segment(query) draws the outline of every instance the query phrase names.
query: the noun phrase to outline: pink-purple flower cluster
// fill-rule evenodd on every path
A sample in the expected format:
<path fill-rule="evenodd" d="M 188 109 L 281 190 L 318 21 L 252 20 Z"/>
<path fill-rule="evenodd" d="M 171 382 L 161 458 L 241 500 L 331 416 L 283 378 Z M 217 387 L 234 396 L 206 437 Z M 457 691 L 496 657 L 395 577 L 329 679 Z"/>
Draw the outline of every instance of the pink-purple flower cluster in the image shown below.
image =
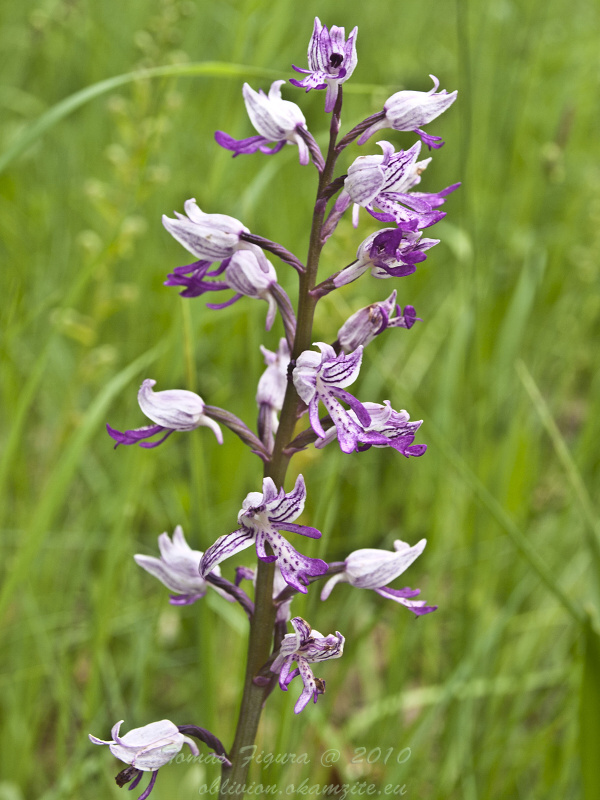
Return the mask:
<path fill-rule="evenodd" d="M 169 589 L 172 606 L 191 606 L 212 590 L 222 600 L 239 604 L 251 622 L 250 647 L 252 659 L 245 692 L 262 691 L 258 709 L 277 683 L 284 692 L 298 675 L 304 687 L 293 709 L 298 714 L 325 692 L 325 680 L 314 676 L 312 664 L 342 657 L 345 639 L 340 632 L 323 636 L 290 610 L 296 596 L 325 578 L 320 599 L 326 600 L 337 583 L 370 590 L 422 616 L 436 610 L 418 598 L 420 589 L 391 587 L 424 551 L 425 539 L 412 546 L 396 539 L 393 551 L 361 547 L 339 563 L 300 553 L 287 537 L 293 533 L 313 540 L 322 538 L 319 529 L 297 522 L 305 507 L 307 492 L 303 475 L 298 473 L 292 490 L 284 491 L 287 464 L 297 452 L 312 444 L 319 451 L 335 440 L 347 456 L 373 448 L 391 448 L 407 458 L 423 456 L 428 446 L 415 441 L 423 421 L 413 421 L 406 409 L 395 410 L 390 401 L 360 400 L 347 389 L 358 381 L 365 349 L 391 328 L 411 330 L 419 319 L 412 304 L 398 305 L 398 290 L 351 313 L 345 321 L 318 320 L 325 332 L 312 350 L 313 320 L 320 299 L 368 273 L 376 279 L 404 278 L 413 274 L 438 241 L 423 234 L 446 215 L 442 208 L 458 182 L 438 191 L 421 191 L 420 183 L 432 157 L 420 159 L 422 144 L 438 150 L 444 141 L 422 129 L 453 105 L 457 92 L 440 91 L 437 77 L 430 92 L 401 90 L 338 141 L 344 86 L 357 68 L 356 27 L 346 36 L 344 27 L 326 26 L 316 17 L 308 49 L 308 69 L 293 67 L 304 76 L 289 82 L 308 91 L 325 89 L 325 112 L 331 115 L 329 144 L 322 152 L 298 106 L 281 95 L 285 80 L 274 80 L 267 93 L 244 84 L 242 91 L 248 117 L 257 134 L 239 140 L 220 130 L 214 135 L 218 144 L 235 156 L 259 153 L 272 156 L 288 145 L 297 147 L 301 166 L 315 165 L 318 175 L 318 196 L 313 210 L 309 252 L 306 264 L 282 245 L 255 234 L 234 217 L 203 212 L 192 197 L 184 202 L 184 213 L 162 219 L 165 230 L 197 260 L 172 269 L 165 283 L 192 300 L 209 293 L 232 292 L 224 301 L 206 304 L 210 309 L 226 309 L 244 297 L 267 303 L 266 331 L 280 324 L 279 339 L 261 348 L 265 366 L 255 393 L 258 417 L 255 431 L 229 411 L 207 404 L 197 393 L 180 388 L 154 392 L 155 380 L 145 379 L 138 392 L 139 407 L 152 424 L 122 431 L 106 426 L 115 443 L 153 449 L 177 431 L 188 433 L 207 426 L 222 445 L 222 425 L 234 433 L 265 463 L 261 491 L 250 491 L 243 500 L 234 532 L 215 531 L 200 550 L 189 545 L 180 526 L 158 537 L 159 557 L 138 553 L 135 562 Z M 187 745 L 194 755 L 199 753 L 193 737 L 206 744 L 226 767 L 236 769 L 235 760 L 211 732 L 193 725 L 178 726 L 164 719 L 120 735 L 120 722 L 113 727 L 111 741 L 89 736 L 93 744 L 105 744 L 127 766 L 117 777 L 117 784 L 136 788 L 145 772 L 151 772 L 150 783 L 138 800 L 148 798 L 159 770 Z M 382 227 L 370 231 L 357 248 L 355 259 L 316 284 L 319 254 L 350 207 L 353 225 L 358 227 L 361 207 Z M 382 152 L 358 156 L 343 175 L 335 176 L 336 160 L 353 142 L 361 146 L 382 129 L 414 134 L 420 138 L 405 150 L 386 140 L 377 142 Z M 300 277 L 297 314 L 266 251 L 292 267 Z M 232 581 L 221 575 L 221 564 L 251 549 L 255 556 L 252 566 L 235 564 Z M 294 431 L 307 418 L 301 434 Z"/>

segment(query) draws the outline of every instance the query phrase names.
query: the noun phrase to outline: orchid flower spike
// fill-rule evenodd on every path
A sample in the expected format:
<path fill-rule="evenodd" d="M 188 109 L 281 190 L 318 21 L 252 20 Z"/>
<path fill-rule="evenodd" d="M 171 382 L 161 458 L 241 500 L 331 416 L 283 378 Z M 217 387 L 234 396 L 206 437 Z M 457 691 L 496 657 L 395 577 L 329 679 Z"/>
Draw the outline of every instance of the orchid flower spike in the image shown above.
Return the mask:
<path fill-rule="evenodd" d="M 417 133 L 425 144 L 431 148 L 437 149 L 442 147 L 444 143 L 440 137 L 429 135 L 422 130 L 422 126 L 434 120 L 450 107 L 457 97 L 457 91 L 449 93 L 445 90 L 437 92 L 439 81 L 435 76 L 430 75 L 434 85 L 430 92 L 410 91 L 400 91 L 391 96 L 385 103 L 382 111 L 370 118 L 372 123 L 358 139 L 358 144 L 362 145 L 376 132 L 385 128 L 391 128 L 397 131 L 408 131 Z"/>
<path fill-rule="evenodd" d="M 234 156 L 259 152 L 269 155 L 279 152 L 286 143 L 298 145 L 299 159 L 302 165 L 308 165 L 311 151 L 318 162 L 318 147 L 309 133 L 303 113 L 295 103 L 281 99 L 281 87 L 286 81 L 278 80 L 271 85 L 268 95 L 261 90 L 257 93 L 246 82 L 243 87 L 243 95 L 248 115 L 252 124 L 259 134 L 239 141 L 221 131 L 215 132 L 215 139 L 220 146 L 233 152 Z M 271 149 L 270 144 L 276 145 Z"/>
<path fill-rule="evenodd" d="M 205 406 L 204 401 L 196 394 L 187 390 L 171 390 L 154 392 L 152 387 L 156 384 L 156 380 L 146 379 L 142 384 L 138 393 L 138 402 L 143 413 L 156 424 L 122 432 L 116 430 L 107 425 L 107 431 L 116 442 L 115 448 L 120 444 L 130 445 L 135 444 L 145 448 L 153 448 L 165 441 L 174 431 L 190 431 L 201 426 L 206 426 L 212 429 L 219 444 L 223 443 L 222 433 L 217 423 L 204 414 Z M 165 435 L 157 441 L 151 442 L 143 441 L 165 431 Z"/>
<path fill-rule="evenodd" d="M 313 538 L 320 538 L 321 534 L 316 528 L 292 523 L 302 513 L 306 498 L 306 489 L 303 476 L 299 474 L 294 489 L 289 494 L 282 489 L 278 491 L 272 479 L 267 477 L 263 481 L 263 492 L 250 492 L 244 500 L 238 518 L 239 529 L 230 534 L 223 535 L 205 552 L 200 562 L 200 576 L 205 577 L 216 565 L 255 543 L 257 557 L 265 563 L 276 562 L 286 583 L 303 593 L 307 592 L 306 586 L 310 577 L 325 574 L 328 565 L 323 560 L 306 557 L 296 551 L 278 531 L 282 530 Z M 273 555 L 267 555 L 266 544 L 273 550 Z"/>
<path fill-rule="evenodd" d="M 291 621 L 295 633 L 285 635 L 279 653 L 270 668 L 272 672 L 279 673 L 279 685 L 282 690 L 287 691 L 290 682 L 299 674 L 302 678 L 304 688 L 294 708 L 296 714 L 300 713 L 312 699 L 316 704 L 319 694 L 325 693 L 325 681 L 315 677 L 308 664 L 342 657 L 345 639 L 339 632 L 325 636 L 314 630 L 302 617 L 294 617 Z M 292 671 L 291 667 L 294 660 L 297 664 L 297 668 Z"/>
<path fill-rule="evenodd" d="M 407 588 L 398 590 L 390 588 L 386 585 L 399 576 L 415 561 L 425 548 L 427 540 L 423 539 L 412 547 L 398 539 L 394 543 L 394 552 L 376 549 L 360 549 L 351 553 L 345 560 L 345 571 L 336 574 L 324 585 L 321 595 L 321 600 L 327 599 L 335 585 L 340 582 L 347 582 L 358 588 L 372 589 L 380 595 L 405 606 L 418 616 L 437 610 L 437 606 L 427 606 L 425 601 L 410 599 L 419 595 L 420 591 Z"/>
<path fill-rule="evenodd" d="M 139 554 L 133 555 L 136 563 L 156 578 L 175 594 L 171 596 L 170 601 L 171 605 L 188 605 L 203 597 L 206 593 L 209 585 L 224 598 L 229 601 L 234 601 L 231 595 L 219 587 L 200 577 L 198 567 L 203 552 L 191 549 L 186 540 L 182 527 L 177 525 L 171 539 L 166 532 L 161 534 L 158 538 L 160 558 Z M 220 569 L 217 565 L 211 574 L 220 575 Z"/>
<path fill-rule="evenodd" d="M 181 733 L 177 726 L 168 720 L 161 720 L 130 731 L 123 736 L 119 734 L 122 721 L 116 722 L 111 731 L 112 739 L 108 741 L 101 740 L 90 734 L 89 738 L 92 743 L 99 745 L 108 745 L 112 755 L 129 765 L 115 777 L 119 788 L 132 781 L 129 790 L 136 788 L 145 772 L 151 772 L 152 776 L 147 789 L 139 796 L 138 800 L 146 800 L 154 786 L 159 768 L 170 762 L 181 750 L 184 744 L 188 744 L 194 756 L 199 756 L 199 750 L 195 742 L 189 737 Z"/>
<path fill-rule="evenodd" d="M 332 26 L 330 30 L 315 17 L 314 30 L 308 46 L 308 61 L 309 69 L 302 69 L 293 65 L 293 69 L 308 76 L 301 80 L 291 79 L 290 83 L 296 86 L 305 88 L 307 92 L 313 89 L 327 89 L 325 105 L 325 112 L 329 113 L 333 111 L 337 99 L 339 86 L 350 78 L 357 64 L 356 43 L 357 27 L 354 28 L 346 41 L 344 27 Z"/>

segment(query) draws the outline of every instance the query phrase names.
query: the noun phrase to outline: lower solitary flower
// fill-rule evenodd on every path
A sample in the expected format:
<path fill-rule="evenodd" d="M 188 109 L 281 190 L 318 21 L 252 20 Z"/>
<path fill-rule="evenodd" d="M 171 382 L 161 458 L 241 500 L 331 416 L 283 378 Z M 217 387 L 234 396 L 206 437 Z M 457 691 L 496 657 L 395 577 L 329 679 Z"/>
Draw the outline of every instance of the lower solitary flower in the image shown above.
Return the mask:
<path fill-rule="evenodd" d="M 139 784 L 144 772 L 151 772 L 152 776 L 147 789 L 139 796 L 138 800 L 146 800 L 154 786 L 159 768 L 170 762 L 181 750 L 184 744 L 188 745 L 195 756 L 199 756 L 199 749 L 194 741 L 181 733 L 176 725 L 168 720 L 162 720 L 130 731 L 121 737 L 119 733 L 122 720 L 115 724 L 111 731 L 112 739 L 108 741 L 98 739 L 90 734 L 89 738 L 92 743 L 99 745 L 107 745 L 114 756 L 130 766 L 120 772 L 115 778 L 119 788 L 132 781 L 129 790 L 133 790 Z"/>
<path fill-rule="evenodd" d="M 279 685 L 282 690 L 287 691 L 289 684 L 296 676 L 301 675 L 304 684 L 304 688 L 294 708 L 296 714 L 300 713 L 311 700 L 316 703 L 319 694 L 325 693 L 325 681 L 314 677 L 309 664 L 341 657 L 343 650 L 345 639 L 339 632 L 325 636 L 314 630 L 302 617 L 294 617 L 291 622 L 296 633 L 285 635 L 279 653 L 270 668 L 272 672 L 279 673 Z M 291 669 L 294 660 L 297 664 L 297 669 Z"/>

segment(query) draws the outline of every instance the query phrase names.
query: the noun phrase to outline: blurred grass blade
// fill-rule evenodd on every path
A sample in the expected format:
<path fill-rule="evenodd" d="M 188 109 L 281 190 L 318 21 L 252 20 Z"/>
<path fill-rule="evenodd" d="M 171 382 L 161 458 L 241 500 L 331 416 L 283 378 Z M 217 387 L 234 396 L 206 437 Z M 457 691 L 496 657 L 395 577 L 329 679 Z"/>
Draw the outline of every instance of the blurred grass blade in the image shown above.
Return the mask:
<path fill-rule="evenodd" d="M 82 106 L 96 98 L 129 83 L 156 78 L 181 77 L 219 77 L 242 78 L 257 77 L 277 80 L 281 74 L 274 70 L 247 65 L 211 61 L 161 66 L 129 72 L 93 84 L 71 95 L 54 105 L 35 122 L 24 130 L 0 157 L 0 174 L 4 171 L 14 159 L 20 155 L 32 144 L 56 124 Z M 366 94 L 382 89 L 379 85 L 358 84 L 352 87 L 353 93 Z"/>
<path fill-rule="evenodd" d="M 241 77 L 256 76 L 276 79 L 279 75 L 274 71 L 262 68 L 215 61 L 186 64 L 168 65 L 134 71 L 116 76 L 91 85 L 73 94 L 54 105 L 35 122 L 24 130 L 21 134 L 0 157 L 0 173 L 29 146 L 60 121 L 79 108 L 94 99 L 129 83 L 155 78 L 174 77 L 193 77 L 197 76 L 214 77 Z"/>
<path fill-rule="evenodd" d="M 159 357 L 165 348 L 167 342 L 163 341 L 145 353 L 115 376 L 100 393 L 90 407 L 81 425 L 70 439 L 70 443 L 49 478 L 33 513 L 27 534 L 23 539 L 23 545 L 10 566 L 0 594 L 0 620 L 18 587 L 25 585 L 29 567 L 38 552 L 44 536 L 48 533 L 56 514 L 68 495 L 69 487 L 84 451 L 94 433 L 98 431 L 103 422 L 106 411 L 111 401 L 140 371 Z"/>
<path fill-rule="evenodd" d="M 588 618 L 584 627 L 585 635 L 584 644 L 585 648 L 580 700 L 580 741 L 579 746 L 584 800 L 597 800 L 600 796 L 600 771 L 598 767 L 598 754 L 600 750 L 600 638 L 593 627 L 591 618 Z"/>
<path fill-rule="evenodd" d="M 580 509 L 588 531 L 588 544 L 596 563 L 596 577 L 600 579 L 600 520 L 579 470 L 555 421 L 531 374 L 522 360 L 517 360 L 516 365 L 517 372 L 530 397 L 537 413 L 552 442 L 557 455 L 565 471 L 578 500 Z"/>

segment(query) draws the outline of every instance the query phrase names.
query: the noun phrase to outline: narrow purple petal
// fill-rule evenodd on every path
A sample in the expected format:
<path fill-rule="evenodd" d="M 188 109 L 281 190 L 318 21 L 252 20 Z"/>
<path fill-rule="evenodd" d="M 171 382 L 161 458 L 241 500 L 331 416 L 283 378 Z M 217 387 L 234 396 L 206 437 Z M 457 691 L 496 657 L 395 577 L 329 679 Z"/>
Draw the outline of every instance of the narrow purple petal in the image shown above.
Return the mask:
<path fill-rule="evenodd" d="M 150 794 L 155 784 L 158 772 L 156 769 L 152 774 L 150 782 L 147 788 L 138 798 L 138 800 L 146 800 Z"/>
<path fill-rule="evenodd" d="M 368 427 L 371 423 L 371 417 L 364 405 L 359 400 L 349 393 L 342 389 L 337 389 L 337 388 L 331 391 L 337 397 L 347 403 L 352 409 L 356 415 L 360 423 L 366 427 Z"/>
<path fill-rule="evenodd" d="M 307 537 L 317 539 L 321 538 L 321 532 L 317 529 L 312 527 L 290 523 L 279 523 L 276 527 L 280 530 L 300 534 Z"/>
<path fill-rule="evenodd" d="M 218 304 L 214 303 L 207 303 L 205 307 L 215 310 L 219 310 L 223 309 L 232 305 L 244 296 L 242 294 L 236 293 L 233 297 L 226 301 Z"/>
<path fill-rule="evenodd" d="M 211 572 L 217 564 L 229 557 L 249 547 L 254 541 L 253 533 L 244 529 L 240 529 L 220 537 L 217 541 L 206 550 L 200 562 L 200 574 L 203 578 Z"/>

